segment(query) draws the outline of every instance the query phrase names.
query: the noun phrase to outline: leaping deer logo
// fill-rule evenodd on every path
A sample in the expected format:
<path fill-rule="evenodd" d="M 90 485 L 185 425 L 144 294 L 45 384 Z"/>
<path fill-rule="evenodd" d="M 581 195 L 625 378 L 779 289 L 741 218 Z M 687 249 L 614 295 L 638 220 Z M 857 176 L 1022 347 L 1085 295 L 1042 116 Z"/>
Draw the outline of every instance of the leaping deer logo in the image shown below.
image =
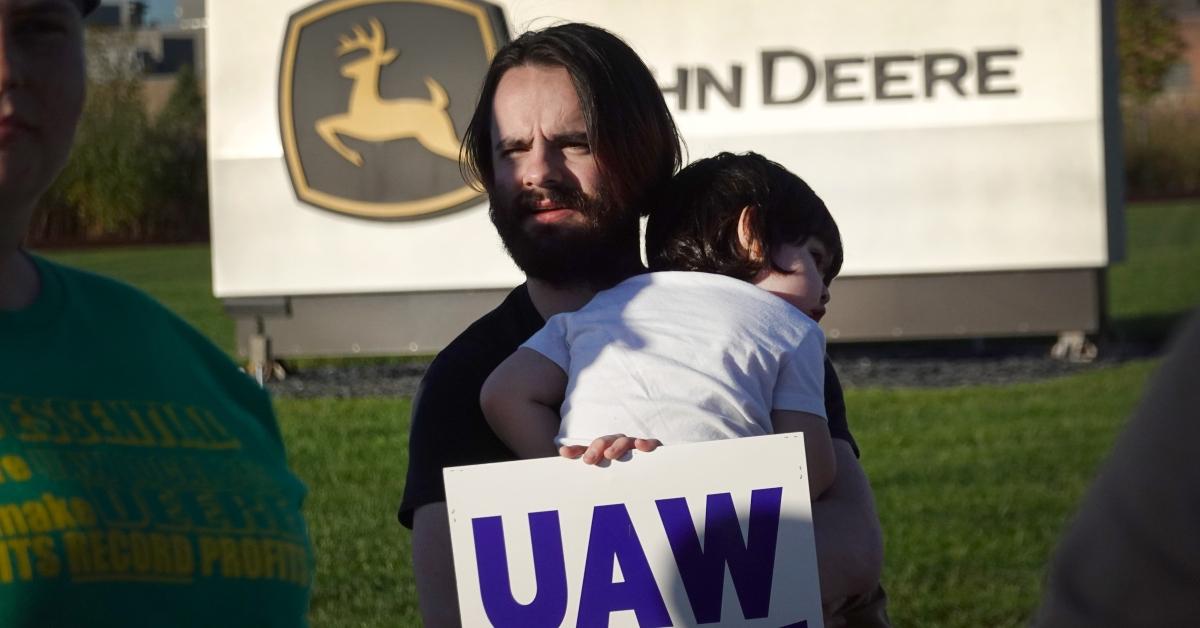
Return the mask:
<path fill-rule="evenodd" d="M 445 158 L 458 161 L 460 143 L 447 110 L 449 99 L 444 89 L 436 80 L 427 76 L 424 80 L 430 95 L 430 100 L 406 98 L 383 100 L 379 93 L 379 77 L 381 68 L 393 62 L 400 53 L 395 49 L 385 49 L 385 33 L 379 19 L 370 18 L 370 35 L 360 26 L 353 26 L 354 39 L 344 36 L 340 38 L 336 53 L 339 57 L 358 50 L 366 50 L 368 55 L 343 64 L 341 74 L 354 81 L 347 112 L 322 118 L 316 122 L 315 128 L 320 137 L 346 160 L 360 167 L 364 164 L 362 155 L 344 144 L 340 136 L 347 136 L 370 142 L 380 142 L 413 137 L 426 149 Z"/>

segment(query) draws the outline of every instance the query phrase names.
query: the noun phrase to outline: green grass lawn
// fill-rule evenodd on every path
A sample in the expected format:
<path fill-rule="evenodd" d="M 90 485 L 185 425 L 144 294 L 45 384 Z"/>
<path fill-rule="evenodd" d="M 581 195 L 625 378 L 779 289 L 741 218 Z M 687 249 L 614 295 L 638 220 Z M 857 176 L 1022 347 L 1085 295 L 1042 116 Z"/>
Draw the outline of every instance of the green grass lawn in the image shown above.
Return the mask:
<path fill-rule="evenodd" d="M 1037 603 L 1044 567 L 1056 540 L 1140 392 L 1155 362 L 1145 361 L 1034 384 L 942 390 L 852 390 L 847 393 L 848 411 L 864 450 L 863 462 L 875 489 L 886 540 L 885 583 L 893 600 L 890 609 L 897 626 L 1025 626 Z"/>
<path fill-rule="evenodd" d="M 885 581 L 892 599 L 890 611 L 897 626 L 991 627 L 1024 625 L 1035 608 L 1047 558 L 1099 462 L 1103 459 L 1156 362 L 1141 361 L 1034 384 L 937 390 L 847 390 L 850 417 L 876 492 L 887 543 Z M 307 513 L 318 559 L 311 614 L 314 626 L 405 626 L 418 624 L 407 533 L 394 519 L 406 469 L 409 398 L 278 400 L 277 406 L 292 464 L 310 487 Z M 1110 310 L 1118 326 L 1169 325 L 1200 300 L 1200 201 L 1131 207 L 1128 213 L 1128 258 L 1109 272 Z M 232 350 L 234 329 L 211 294 L 207 246 L 54 252 L 49 257 L 125 279 L 144 288 L 198 326 L 226 350 Z"/>
<path fill-rule="evenodd" d="M 1111 268 L 1108 281 L 1110 313 L 1118 327 L 1124 327 L 1135 333 L 1158 331 L 1157 327 L 1200 303 L 1200 229 L 1200 200 L 1133 206 L 1127 213 L 1126 241 L 1128 254 L 1125 260 Z"/>
<path fill-rule="evenodd" d="M 318 562 L 310 616 L 314 627 L 339 626 L 420 626 L 415 590 L 409 564 L 409 532 L 396 521 L 396 511 L 404 483 L 407 458 L 409 403 L 407 398 L 278 400 L 277 409 L 292 465 L 310 487 L 306 511 Z"/>
<path fill-rule="evenodd" d="M 885 581 L 892 599 L 890 609 L 896 626 L 940 626 L 969 628 L 1025 625 L 1035 606 L 1045 564 L 1058 535 L 1141 390 L 1153 362 L 1138 362 L 1052 381 L 1015 386 L 930 390 L 849 390 L 846 400 L 876 493 L 887 542 Z M 292 463 L 311 488 L 307 512 L 319 562 L 312 604 L 313 626 L 406 626 L 419 624 L 409 561 L 408 532 L 395 522 L 395 510 L 403 484 L 409 404 L 407 399 L 328 400 L 279 400 L 279 413 Z"/>

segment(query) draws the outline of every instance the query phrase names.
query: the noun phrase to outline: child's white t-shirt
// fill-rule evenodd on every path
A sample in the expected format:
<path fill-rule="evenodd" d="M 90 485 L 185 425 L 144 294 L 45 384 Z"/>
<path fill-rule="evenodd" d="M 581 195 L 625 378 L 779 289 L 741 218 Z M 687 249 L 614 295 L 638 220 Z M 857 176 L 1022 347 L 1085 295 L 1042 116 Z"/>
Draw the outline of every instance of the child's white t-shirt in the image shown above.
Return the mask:
<path fill-rule="evenodd" d="M 523 345 L 551 359 L 569 375 L 557 444 L 588 444 L 596 437 L 615 433 L 660 439 L 664 444 L 675 444 L 772 433 L 771 409 L 803 411 L 824 417 L 824 334 L 813 320 L 782 299 L 747 282 L 715 274 L 691 272 L 658 272 L 638 275 L 600 293 L 578 311 L 555 315 Z"/>

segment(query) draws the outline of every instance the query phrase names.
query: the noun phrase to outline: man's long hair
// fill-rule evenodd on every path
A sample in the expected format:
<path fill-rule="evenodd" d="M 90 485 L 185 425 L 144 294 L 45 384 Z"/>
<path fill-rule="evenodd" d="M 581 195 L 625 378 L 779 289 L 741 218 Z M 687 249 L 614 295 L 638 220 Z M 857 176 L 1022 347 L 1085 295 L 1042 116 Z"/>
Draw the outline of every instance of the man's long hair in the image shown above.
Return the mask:
<path fill-rule="evenodd" d="M 523 34 L 497 52 L 486 75 L 476 109 L 464 135 L 462 150 L 463 177 L 477 188 L 492 193 L 494 185 L 491 132 L 494 96 L 501 77 L 511 68 L 530 65 L 562 67 L 568 71 L 579 98 L 591 150 L 595 156 L 606 194 L 623 209 L 636 209 L 646 215 L 646 197 L 665 184 L 682 163 L 679 134 L 656 81 L 636 53 L 618 37 L 600 27 L 579 23 L 569 23 Z"/>

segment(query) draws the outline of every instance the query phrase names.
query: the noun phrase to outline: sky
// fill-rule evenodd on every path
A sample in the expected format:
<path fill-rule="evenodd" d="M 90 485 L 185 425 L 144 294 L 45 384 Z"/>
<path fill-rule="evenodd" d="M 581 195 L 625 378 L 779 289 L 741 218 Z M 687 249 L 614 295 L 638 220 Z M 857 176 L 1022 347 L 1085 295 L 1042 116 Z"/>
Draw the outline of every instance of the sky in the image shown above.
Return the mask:
<path fill-rule="evenodd" d="M 145 0 L 148 5 L 148 9 L 147 22 L 151 22 L 162 23 L 174 21 L 175 0 Z"/>
<path fill-rule="evenodd" d="M 143 0 L 148 6 L 148 11 L 146 17 L 146 23 L 156 23 L 161 24 L 173 22 L 175 18 L 174 14 L 175 8 L 175 0 Z M 119 0 L 103 0 L 103 4 L 119 4 Z"/>

